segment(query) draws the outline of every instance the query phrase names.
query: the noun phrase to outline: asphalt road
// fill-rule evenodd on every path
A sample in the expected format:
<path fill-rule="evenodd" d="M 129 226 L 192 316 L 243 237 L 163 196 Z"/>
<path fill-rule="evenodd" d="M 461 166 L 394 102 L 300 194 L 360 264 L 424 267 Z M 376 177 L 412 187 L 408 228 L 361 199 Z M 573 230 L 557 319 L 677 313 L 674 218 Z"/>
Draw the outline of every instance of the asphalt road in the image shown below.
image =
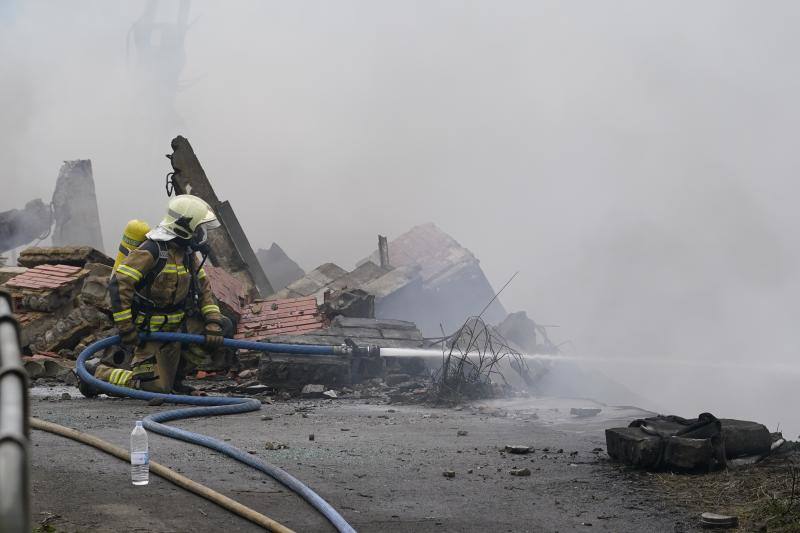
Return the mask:
<path fill-rule="evenodd" d="M 639 474 L 628 472 L 608 462 L 605 455 L 603 430 L 648 414 L 634 408 L 605 408 L 598 417 L 579 419 L 570 416 L 569 408 L 595 406 L 590 400 L 538 399 L 473 403 L 458 410 L 371 404 L 366 400 L 289 401 L 265 406 L 259 413 L 183 421 L 179 426 L 221 438 L 291 472 L 330 502 L 359 532 L 439 532 L 462 531 L 520 532 L 591 531 L 692 531 L 693 518 L 684 510 L 669 506 Z M 258 531 L 255 526 L 154 476 L 146 487 L 131 486 L 128 465 L 99 451 L 56 436 L 37 431 L 32 434 L 33 517 L 37 524 L 44 520 L 57 531 L 148 532 Z M 150 434 L 151 458 L 258 510 L 299 532 L 332 531 L 331 527 L 301 499 L 262 474 L 209 450 Z M 104 398 L 87 400 L 71 389 L 72 399 L 58 400 L 63 389 L 33 390 L 32 415 L 84 431 L 126 448 L 134 421 L 158 409 L 133 400 Z M 528 455 L 514 455 L 499 451 L 507 444 L 525 444 L 536 449 Z M 289 449 L 266 450 L 268 440 L 286 443 Z M 531 476 L 511 476 L 511 468 L 530 468 Z M 442 475 L 447 469 L 456 473 L 451 479 Z"/>

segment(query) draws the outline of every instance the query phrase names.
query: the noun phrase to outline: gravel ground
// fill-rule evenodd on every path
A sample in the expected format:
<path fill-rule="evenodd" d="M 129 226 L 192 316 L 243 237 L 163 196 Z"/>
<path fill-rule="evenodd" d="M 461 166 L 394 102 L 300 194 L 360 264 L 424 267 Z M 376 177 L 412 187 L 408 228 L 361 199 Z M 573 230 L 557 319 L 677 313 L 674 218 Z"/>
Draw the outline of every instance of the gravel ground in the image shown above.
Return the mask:
<path fill-rule="evenodd" d="M 331 400 L 276 402 L 257 413 L 183 421 L 179 426 L 223 439 L 291 472 L 337 508 L 359 532 L 531 531 L 692 531 L 694 519 L 686 510 L 669 505 L 637 475 L 606 462 L 603 430 L 649 414 L 630 407 L 607 407 L 595 418 L 574 418 L 569 413 L 571 407 L 599 407 L 592 401 L 544 398 L 483 402 L 452 409 L 370 404 L 367 400 Z M 259 528 L 152 475 L 148 487 L 131 486 L 128 465 L 95 450 L 57 436 L 35 431 L 32 436 L 33 519 L 38 523 L 46 520 L 52 531 L 146 531 L 150 532 L 255 531 Z M 263 475 L 206 449 L 150 434 L 151 458 L 238 500 L 300 532 L 333 530 L 329 525 L 301 499 Z M 127 448 L 133 421 L 162 408 L 127 399 L 83 399 L 76 390 L 64 389 L 32 389 L 31 407 L 33 416 L 85 431 Z M 509 443 L 534 447 L 530 454 L 516 455 L 499 451 Z M 266 450 L 266 442 L 284 442 L 288 449 Z M 528 467 L 530 476 L 511 476 L 510 470 Z M 59 399 L 64 391 L 73 399 Z"/>

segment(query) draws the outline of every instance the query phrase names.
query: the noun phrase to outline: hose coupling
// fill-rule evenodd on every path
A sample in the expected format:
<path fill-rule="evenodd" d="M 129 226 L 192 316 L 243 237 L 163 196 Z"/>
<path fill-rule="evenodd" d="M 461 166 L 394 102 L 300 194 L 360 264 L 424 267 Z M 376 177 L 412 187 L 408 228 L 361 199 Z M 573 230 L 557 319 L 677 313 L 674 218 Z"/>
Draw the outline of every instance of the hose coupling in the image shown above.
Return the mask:
<path fill-rule="evenodd" d="M 372 344 L 358 345 L 350 338 L 345 338 L 345 346 L 348 353 L 354 357 L 359 357 L 376 359 L 380 357 L 380 347 Z"/>

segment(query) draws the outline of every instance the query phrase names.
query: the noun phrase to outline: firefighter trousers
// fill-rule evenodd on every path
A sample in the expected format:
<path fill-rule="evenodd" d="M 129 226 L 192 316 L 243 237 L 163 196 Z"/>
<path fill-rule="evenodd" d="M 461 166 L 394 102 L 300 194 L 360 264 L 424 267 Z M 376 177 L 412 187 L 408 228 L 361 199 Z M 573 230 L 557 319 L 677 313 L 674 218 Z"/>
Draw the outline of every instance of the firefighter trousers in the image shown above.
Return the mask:
<path fill-rule="evenodd" d="M 192 373 L 199 368 L 206 370 L 220 370 L 226 368 L 227 350 L 218 350 L 200 345 L 189 345 L 183 346 L 177 342 L 147 341 L 137 346 L 131 356 L 120 356 L 119 349 L 105 357 L 95 372 L 95 377 L 115 385 L 136 388 L 152 392 L 167 393 L 173 392 L 177 375 L 181 377 Z M 185 328 L 166 326 L 159 331 L 168 332 L 180 331 L 202 335 L 205 326 L 203 321 L 193 317 L 186 320 Z"/>

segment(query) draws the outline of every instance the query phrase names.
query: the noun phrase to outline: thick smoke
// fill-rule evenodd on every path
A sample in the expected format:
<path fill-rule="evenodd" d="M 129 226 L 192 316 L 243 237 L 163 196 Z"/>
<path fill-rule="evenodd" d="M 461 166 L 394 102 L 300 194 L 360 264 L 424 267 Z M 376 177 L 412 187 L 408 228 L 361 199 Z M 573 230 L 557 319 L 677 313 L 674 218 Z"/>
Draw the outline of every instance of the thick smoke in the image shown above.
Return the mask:
<path fill-rule="evenodd" d="M 306 269 L 331 259 L 347 267 L 373 249 L 377 233 L 393 236 L 420 222 L 433 221 L 477 254 L 496 288 L 518 269 L 521 273 L 502 298 L 509 309 L 527 309 L 534 319 L 562 326 L 552 334 L 581 355 L 641 359 L 643 363 L 603 364 L 598 367 L 664 410 L 689 415 L 708 410 L 723 416 L 743 416 L 800 431 L 786 398 L 798 392 L 796 320 L 800 299 L 796 229 L 798 224 L 795 135 L 798 121 L 798 4 L 721 1 L 653 3 L 629 2 L 192 2 L 184 46 L 175 47 L 167 33 L 149 43 L 169 56 L 139 54 L 133 29 L 149 2 L 5 2 L 0 14 L 0 102 L 7 120 L 0 122 L 0 157 L 5 188 L 0 209 L 19 207 L 33 197 L 49 198 L 62 159 L 92 158 L 108 248 L 113 250 L 115 230 L 135 216 L 157 221 L 165 198 L 161 193 L 170 139 L 179 132 L 189 137 L 222 197 L 231 201 L 256 247 L 277 242 Z M 158 2 L 157 22 L 178 22 L 180 2 Z M 727 368 L 652 364 L 665 359 L 732 365 Z"/>

